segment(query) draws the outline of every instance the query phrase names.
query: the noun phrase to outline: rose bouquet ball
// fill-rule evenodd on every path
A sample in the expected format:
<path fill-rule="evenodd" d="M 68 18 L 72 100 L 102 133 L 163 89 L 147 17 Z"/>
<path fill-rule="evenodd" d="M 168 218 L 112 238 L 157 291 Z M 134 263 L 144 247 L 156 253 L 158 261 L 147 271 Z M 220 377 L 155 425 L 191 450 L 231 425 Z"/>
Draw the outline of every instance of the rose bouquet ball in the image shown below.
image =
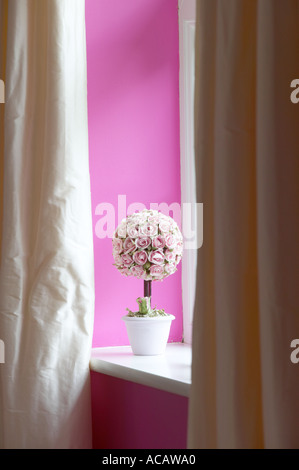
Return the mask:
<path fill-rule="evenodd" d="M 113 245 L 113 252 L 114 264 L 123 276 L 133 276 L 148 281 L 162 280 L 175 272 L 178 264 L 181 260 L 183 251 L 183 238 L 180 229 L 176 223 L 172 218 L 154 210 L 145 210 L 131 215 L 124 219 L 116 230 L 112 241 Z"/>

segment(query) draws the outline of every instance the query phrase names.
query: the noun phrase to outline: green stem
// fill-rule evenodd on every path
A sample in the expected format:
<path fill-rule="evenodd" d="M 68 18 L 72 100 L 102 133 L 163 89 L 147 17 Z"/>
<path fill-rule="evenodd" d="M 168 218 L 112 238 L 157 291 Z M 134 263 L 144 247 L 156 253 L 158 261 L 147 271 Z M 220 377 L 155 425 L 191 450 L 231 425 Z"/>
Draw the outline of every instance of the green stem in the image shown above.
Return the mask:
<path fill-rule="evenodd" d="M 150 299 L 149 297 L 145 297 L 141 298 L 139 297 L 137 300 L 137 301 L 139 305 L 139 313 L 143 315 L 149 314 L 151 311 Z"/>

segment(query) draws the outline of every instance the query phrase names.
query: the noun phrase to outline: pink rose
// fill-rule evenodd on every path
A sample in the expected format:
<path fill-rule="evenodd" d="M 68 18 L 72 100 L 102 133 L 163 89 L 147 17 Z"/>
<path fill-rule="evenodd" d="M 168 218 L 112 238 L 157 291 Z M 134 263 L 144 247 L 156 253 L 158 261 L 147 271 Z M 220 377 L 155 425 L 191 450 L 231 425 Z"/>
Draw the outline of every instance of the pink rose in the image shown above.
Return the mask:
<path fill-rule="evenodd" d="M 117 231 L 118 237 L 122 238 L 126 238 L 126 232 L 127 234 L 126 226 L 126 222 L 122 222 L 124 223 L 121 223 L 119 227 L 118 226 Z"/>
<path fill-rule="evenodd" d="M 162 221 L 162 219 L 159 223 L 159 228 L 162 233 L 168 233 L 170 229 L 170 224 L 166 221 Z"/>
<path fill-rule="evenodd" d="M 154 248 L 163 249 L 165 245 L 165 240 L 163 236 L 159 235 L 155 237 L 154 237 L 152 241 L 152 245 Z"/>
<path fill-rule="evenodd" d="M 143 267 L 141 266 L 135 266 L 135 265 L 130 268 L 130 270 L 132 275 L 140 279 L 143 277 L 144 271 Z"/>
<path fill-rule="evenodd" d="M 149 256 L 149 261 L 154 264 L 157 265 L 162 265 L 164 262 L 164 256 L 162 252 L 158 250 L 156 251 L 152 251 Z"/>
<path fill-rule="evenodd" d="M 126 267 L 118 270 L 120 271 L 122 275 L 129 276 L 131 276 L 130 270 Z"/>
<path fill-rule="evenodd" d="M 120 257 L 122 258 L 122 262 L 124 266 L 124 267 L 128 267 L 132 265 L 133 261 L 131 256 L 128 254 L 124 254 Z"/>
<path fill-rule="evenodd" d="M 147 253 L 144 251 L 136 251 L 133 255 L 133 259 L 137 265 L 143 266 L 147 261 L 148 259 Z"/>
<path fill-rule="evenodd" d="M 131 225 L 127 226 L 127 233 L 130 238 L 137 238 L 139 235 L 139 226 L 136 224 Z"/>
<path fill-rule="evenodd" d="M 158 231 L 158 228 L 156 224 L 148 223 L 147 223 L 141 226 L 141 234 L 147 236 L 153 236 L 157 235 Z"/>
<path fill-rule="evenodd" d="M 183 244 L 180 240 L 176 245 L 175 249 L 174 250 L 177 255 L 181 256 L 183 252 Z"/>
<path fill-rule="evenodd" d="M 150 272 L 151 276 L 154 277 L 160 278 L 163 277 L 164 271 L 163 266 L 153 265 L 152 267 L 151 265 Z"/>
<path fill-rule="evenodd" d="M 112 241 L 113 246 L 113 250 L 114 252 L 119 254 L 122 250 L 122 243 L 121 239 L 117 238 L 114 238 Z"/>
<path fill-rule="evenodd" d="M 168 262 L 174 262 L 176 258 L 176 256 L 175 252 L 171 251 L 168 248 L 165 252 L 165 257 Z"/>
<path fill-rule="evenodd" d="M 168 274 L 172 274 L 176 271 L 176 267 L 175 263 L 170 263 L 165 265 L 165 270 L 167 273 Z"/>
<path fill-rule="evenodd" d="M 122 259 L 122 258 L 119 254 L 115 254 L 113 255 L 114 257 L 115 263 L 117 266 L 121 266 L 123 264 Z"/>
<path fill-rule="evenodd" d="M 147 237 L 141 237 L 136 239 L 136 246 L 141 249 L 145 249 L 149 247 L 147 246 L 150 246 L 151 242 L 151 238 Z"/>
<path fill-rule="evenodd" d="M 167 247 L 171 249 L 175 247 L 176 243 L 176 241 L 175 237 L 171 234 L 166 234 L 165 237 L 165 242 Z"/>
<path fill-rule="evenodd" d="M 159 215 L 157 214 L 153 215 L 150 215 L 148 218 L 148 222 L 155 224 L 159 223 Z"/>
<path fill-rule="evenodd" d="M 135 250 L 136 250 L 136 246 L 134 241 L 130 238 L 126 238 L 126 239 L 123 244 L 125 253 L 129 253 Z"/>

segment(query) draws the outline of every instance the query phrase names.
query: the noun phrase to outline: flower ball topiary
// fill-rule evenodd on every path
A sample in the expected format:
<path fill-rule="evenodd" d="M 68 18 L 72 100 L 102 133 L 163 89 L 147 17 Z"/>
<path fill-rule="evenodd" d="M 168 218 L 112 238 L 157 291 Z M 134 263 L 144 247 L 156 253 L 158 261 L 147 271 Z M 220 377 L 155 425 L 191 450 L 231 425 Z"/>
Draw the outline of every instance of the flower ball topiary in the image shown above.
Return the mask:
<path fill-rule="evenodd" d="M 112 240 L 114 264 L 121 274 L 127 276 L 133 276 L 144 280 L 151 281 L 162 280 L 175 272 L 183 254 L 183 238 L 180 230 L 177 224 L 171 217 L 154 210 L 146 210 L 130 215 L 125 219 L 121 223 L 116 230 Z"/>

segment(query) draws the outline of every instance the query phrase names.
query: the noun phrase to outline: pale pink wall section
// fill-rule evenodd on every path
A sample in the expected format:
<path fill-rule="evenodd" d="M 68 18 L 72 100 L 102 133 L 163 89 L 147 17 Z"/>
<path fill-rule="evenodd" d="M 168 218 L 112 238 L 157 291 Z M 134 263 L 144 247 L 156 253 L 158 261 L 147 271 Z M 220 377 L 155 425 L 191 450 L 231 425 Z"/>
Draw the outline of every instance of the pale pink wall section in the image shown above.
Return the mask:
<path fill-rule="evenodd" d="M 144 203 L 148 209 L 150 203 L 180 203 L 179 104 L 179 49 L 177 0 L 86 0 L 89 138 L 95 260 L 95 288 L 96 296 L 93 347 L 128 344 L 125 326 L 121 319 L 126 313 L 126 308 L 135 309 L 137 297 L 143 294 L 143 284 L 140 280 L 122 277 L 112 264 L 111 238 L 98 238 L 95 229 L 102 216 L 95 213 L 99 203 L 109 203 L 115 207 L 115 224 L 118 217 L 118 195 L 125 195 L 127 207 L 134 202 Z M 182 335 L 181 268 L 177 273 L 162 282 L 153 282 L 152 303 L 175 315 L 170 335 L 170 341 L 181 341 Z"/>

